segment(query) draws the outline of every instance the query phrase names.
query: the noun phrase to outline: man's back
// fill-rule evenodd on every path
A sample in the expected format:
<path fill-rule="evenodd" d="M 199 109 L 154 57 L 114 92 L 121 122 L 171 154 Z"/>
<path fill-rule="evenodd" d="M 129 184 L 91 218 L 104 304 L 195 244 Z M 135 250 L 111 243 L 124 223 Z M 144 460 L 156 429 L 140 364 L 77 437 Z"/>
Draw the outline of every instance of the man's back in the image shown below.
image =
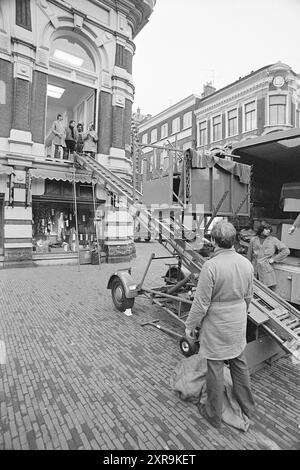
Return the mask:
<path fill-rule="evenodd" d="M 234 249 L 224 249 L 218 248 L 212 258 L 206 262 L 204 266 L 211 274 L 214 284 L 212 295 L 212 302 L 224 302 L 240 300 L 245 298 L 251 296 L 252 292 L 253 272 L 253 268 L 248 259 L 237 253 L 236 253 Z"/>

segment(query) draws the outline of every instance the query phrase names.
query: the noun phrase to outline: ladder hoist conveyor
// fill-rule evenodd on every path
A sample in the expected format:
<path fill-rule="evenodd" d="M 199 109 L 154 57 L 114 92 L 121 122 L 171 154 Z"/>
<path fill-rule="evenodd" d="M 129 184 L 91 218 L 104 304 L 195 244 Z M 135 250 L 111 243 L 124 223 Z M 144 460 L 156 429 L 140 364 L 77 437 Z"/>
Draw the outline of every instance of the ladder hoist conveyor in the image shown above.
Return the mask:
<path fill-rule="evenodd" d="M 147 228 L 149 223 L 149 218 L 151 218 L 151 226 L 159 235 L 159 241 L 166 249 L 170 253 L 181 260 L 182 264 L 193 275 L 195 287 L 197 283 L 197 278 L 205 261 L 203 257 L 194 250 L 192 245 L 188 242 L 176 237 L 182 230 L 182 224 L 177 220 L 165 218 L 156 218 L 142 204 L 142 194 L 138 191 L 134 191 L 134 201 L 133 198 L 133 187 L 111 171 L 91 157 L 86 155 L 82 156 L 76 154 L 76 162 L 89 171 L 93 171 L 93 176 L 106 184 L 107 189 L 119 196 L 127 198 L 127 203 L 129 207 L 129 213 L 134 217 L 138 218 L 140 224 Z M 254 296 L 248 313 L 250 320 L 261 328 L 277 342 L 283 350 L 299 358 L 300 346 L 300 312 L 294 307 L 256 279 L 254 281 Z"/>

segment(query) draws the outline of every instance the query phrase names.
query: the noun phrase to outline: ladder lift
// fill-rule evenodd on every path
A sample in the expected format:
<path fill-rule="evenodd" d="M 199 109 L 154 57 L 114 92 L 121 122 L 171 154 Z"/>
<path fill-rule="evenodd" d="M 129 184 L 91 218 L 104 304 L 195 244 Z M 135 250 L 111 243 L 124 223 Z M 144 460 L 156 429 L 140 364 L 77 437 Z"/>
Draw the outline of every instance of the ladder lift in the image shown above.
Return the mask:
<path fill-rule="evenodd" d="M 150 217 L 152 226 L 158 234 L 158 239 L 168 252 L 170 256 L 162 257 L 156 257 L 154 253 L 150 256 L 141 280 L 136 283 L 131 274 L 131 268 L 115 271 L 108 281 L 107 289 L 111 289 L 112 299 L 116 308 L 122 312 L 133 307 L 135 298 L 139 295 L 144 295 L 149 298 L 151 302 L 161 307 L 183 326 L 191 305 L 199 274 L 205 260 L 195 249 L 192 243 L 177 236 L 184 228 L 182 218 L 170 215 L 163 218 L 161 213 L 157 218 L 142 204 L 142 194 L 105 167 L 90 156 L 76 155 L 76 163 L 92 173 L 95 178 L 105 183 L 107 189 L 121 197 L 126 198 L 129 212 L 133 217 L 137 217 L 141 225 L 148 227 Z M 254 284 L 254 296 L 248 314 L 249 338 L 246 350 L 246 354 L 250 368 L 252 372 L 262 367 L 264 363 L 269 362 L 287 353 L 298 357 L 300 349 L 300 312 L 274 292 L 255 279 Z M 153 259 L 173 259 L 165 276 L 165 285 L 152 289 L 144 287 L 144 281 Z M 181 337 L 180 347 L 183 353 L 187 356 L 197 351 L 197 346 L 189 344 L 184 340 L 184 336 L 174 332 L 175 336 Z M 178 211 L 184 211 L 182 205 L 178 204 Z"/>

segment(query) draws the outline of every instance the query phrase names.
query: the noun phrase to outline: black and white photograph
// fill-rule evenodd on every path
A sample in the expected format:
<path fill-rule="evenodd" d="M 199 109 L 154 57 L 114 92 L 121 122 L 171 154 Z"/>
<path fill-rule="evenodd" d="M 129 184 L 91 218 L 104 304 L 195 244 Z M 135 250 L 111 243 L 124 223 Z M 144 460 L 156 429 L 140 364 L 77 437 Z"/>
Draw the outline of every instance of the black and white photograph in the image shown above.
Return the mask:
<path fill-rule="evenodd" d="M 22 451 L 21 459 L 52 458 L 90 466 L 115 465 L 132 468 L 144 465 L 201 465 L 208 451 L 300 451 L 300 0 L 0 0 L 0 451 Z M 7 453 L 12 459 L 20 453 Z"/>

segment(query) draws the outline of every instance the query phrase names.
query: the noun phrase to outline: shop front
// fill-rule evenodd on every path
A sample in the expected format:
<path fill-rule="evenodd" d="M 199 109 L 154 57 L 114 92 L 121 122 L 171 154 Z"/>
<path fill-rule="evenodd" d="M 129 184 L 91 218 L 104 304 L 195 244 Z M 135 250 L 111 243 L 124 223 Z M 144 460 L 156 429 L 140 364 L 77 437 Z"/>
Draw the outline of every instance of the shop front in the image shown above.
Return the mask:
<path fill-rule="evenodd" d="M 52 253 L 77 252 L 76 225 L 76 217 L 75 208 L 73 203 L 38 200 L 33 202 L 32 208 L 33 214 L 33 252 L 40 253 Z M 79 203 L 77 207 L 78 235 L 78 239 L 79 249 L 91 249 L 95 246 L 96 238 L 93 208 L 92 204 L 83 203 Z"/>
<path fill-rule="evenodd" d="M 42 265 L 67 264 L 84 264 L 104 262 L 118 262 L 131 259 L 136 255 L 133 240 L 133 222 L 126 205 L 112 197 L 105 184 L 92 173 L 79 168 L 72 167 L 66 162 L 57 162 L 47 163 L 43 161 L 35 162 L 35 167 L 28 161 L 21 159 L 22 165 L 29 164 L 25 169 L 20 165 L 20 161 L 15 159 L 10 165 L 6 165 L 0 178 L 0 268 Z"/>
<path fill-rule="evenodd" d="M 81 264 L 90 263 L 92 252 L 97 250 L 98 246 L 103 248 L 103 240 L 99 240 L 99 230 L 97 240 L 95 220 L 96 215 L 106 202 L 97 198 L 95 188 L 91 183 L 76 181 L 76 195 L 74 191 L 74 185 L 71 181 L 55 180 L 37 178 L 33 189 L 32 202 L 32 240 L 33 260 L 35 264 L 45 264 L 52 260 L 52 264 L 58 259 L 64 262 L 74 263 L 79 254 Z"/>

